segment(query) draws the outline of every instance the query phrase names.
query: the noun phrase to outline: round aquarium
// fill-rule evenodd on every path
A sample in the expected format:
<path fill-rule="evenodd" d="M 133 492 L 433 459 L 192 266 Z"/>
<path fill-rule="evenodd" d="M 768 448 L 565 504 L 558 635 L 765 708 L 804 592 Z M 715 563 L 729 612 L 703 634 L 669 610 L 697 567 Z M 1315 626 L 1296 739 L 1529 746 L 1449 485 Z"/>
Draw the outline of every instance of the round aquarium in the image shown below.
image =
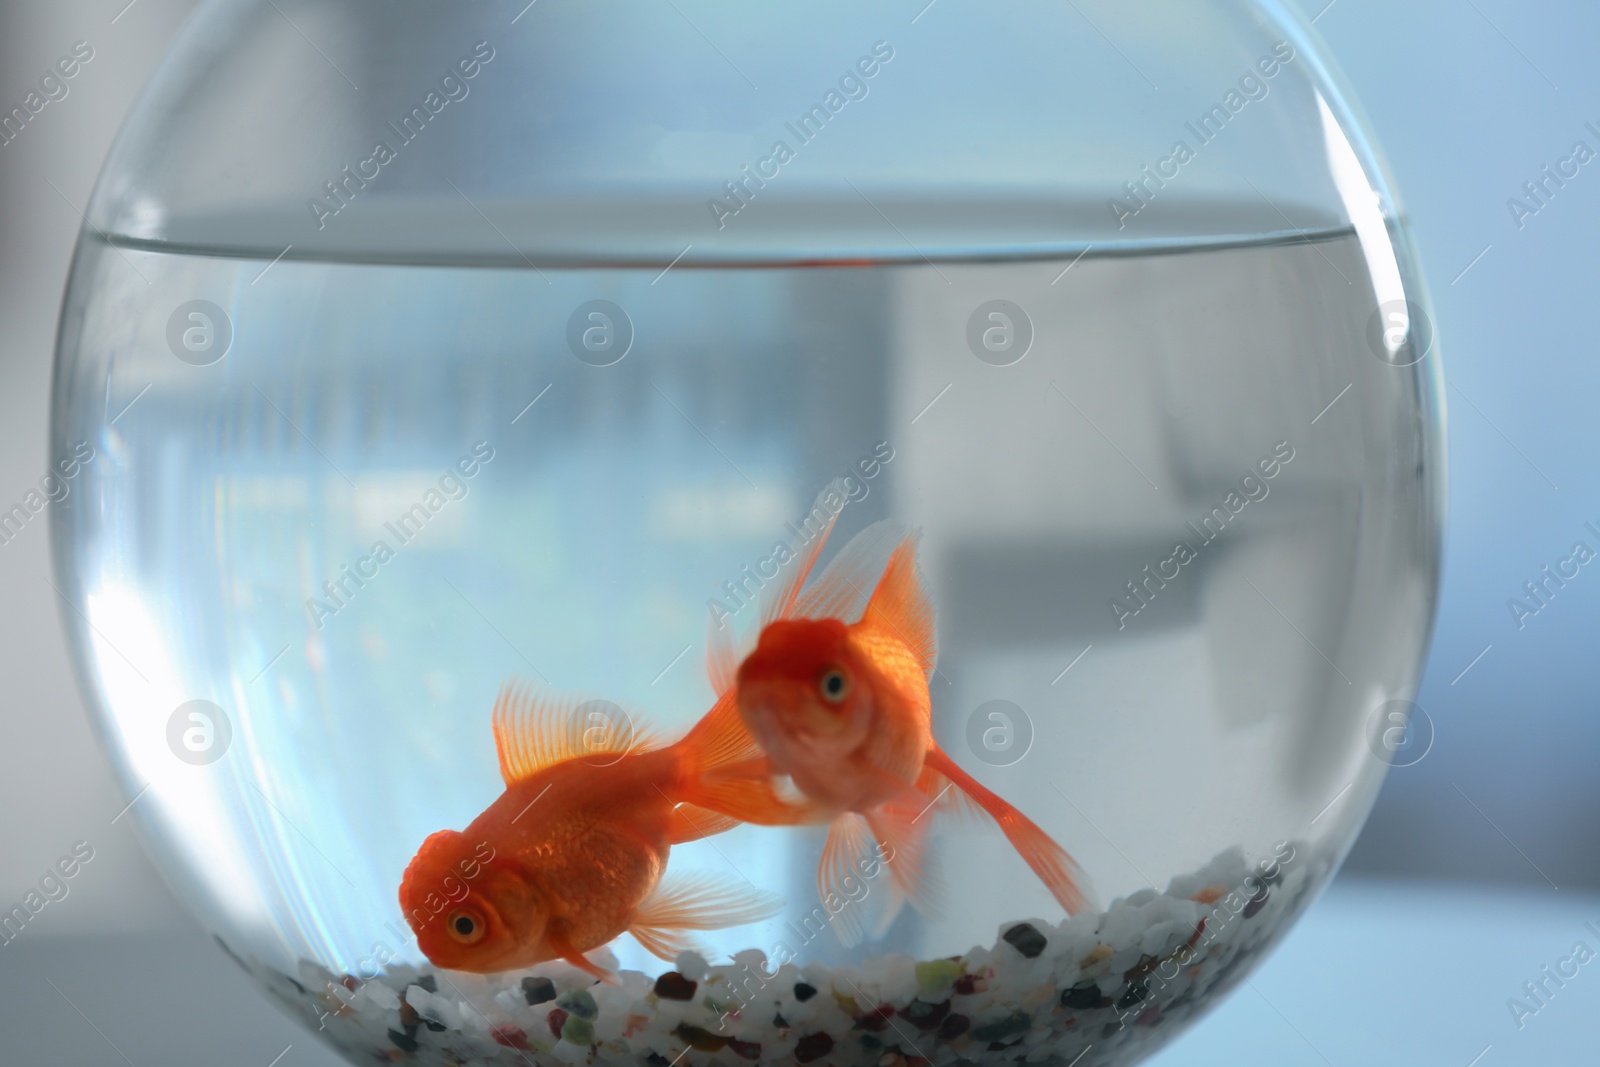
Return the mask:
<path fill-rule="evenodd" d="M 1391 767 L 1424 743 L 1407 719 L 1434 612 L 1444 483 L 1439 356 L 1404 218 L 1362 122 L 1312 29 L 1276 0 L 1151 3 L 663 3 L 213 0 L 200 8 L 133 109 L 94 191 L 65 298 L 54 383 L 52 446 L 67 493 L 52 510 L 55 562 L 78 672 L 149 853 L 219 946 L 350 1061 L 432 1064 L 1128 1064 L 1152 1052 L 1243 979 L 1332 876 Z"/>

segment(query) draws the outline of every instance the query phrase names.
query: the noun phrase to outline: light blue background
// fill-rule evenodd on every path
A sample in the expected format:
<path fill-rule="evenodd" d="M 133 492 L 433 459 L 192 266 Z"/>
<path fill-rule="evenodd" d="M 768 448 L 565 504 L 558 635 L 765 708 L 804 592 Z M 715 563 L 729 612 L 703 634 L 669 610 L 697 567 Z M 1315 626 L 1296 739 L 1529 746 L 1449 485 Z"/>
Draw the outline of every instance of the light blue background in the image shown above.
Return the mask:
<path fill-rule="evenodd" d="M 1600 950 L 1584 922 L 1600 923 L 1599 655 L 1600 566 L 1587 566 L 1519 630 L 1506 602 L 1581 539 L 1600 550 L 1585 521 L 1600 527 L 1600 433 L 1596 427 L 1596 252 L 1600 242 L 1600 160 L 1588 164 L 1519 229 L 1506 202 L 1582 139 L 1599 152 L 1600 79 L 1593 50 L 1600 37 L 1600 5 L 1457 0 L 1310 0 L 1304 4 L 1364 105 L 1401 193 L 1434 300 L 1449 402 L 1450 505 L 1440 615 L 1418 703 L 1434 725 L 1434 747 L 1418 765 L 1394 769 L 1340 879 L 1251 982 L 1153 1063 L 1166 1067 L 1218 1064 L 1337 1065 L 1467 1064 L 1482 1052 L 1479 1067 L 1594 1062 L 1600 1019 L 1600 975 L 1585 968 L 1519 1031 L 1506 1001 L 1581 940 Z"/>
<path fill-rule="evenodd" d="M 1432 751 L 1416 766 L 1394 770 L 1345 874 L 1251 982 L 1157 1061 L 1160 1065 L 1447 1065 L 1464 1067 L 1487 1046 L 1479 1066 L 1593 1062 L 1600 975 L 1593 963 L 1519 1032 L 1505 1004 L 1543 965 L 1556 963 L 1600 916 L 1600 750 L 1596 645 L 1600 565 L 1590 565 L 1519 631 L 1505 603 L 1600 519 L 1595 336 L 1600 160 L 1590 164 L 1519 230 L 1505 203 L 1581 138 L 1600 149 L 1584 122 L 1600 123 L 1600 5 L 1572 0 L 1339 0 L 1304 4 L 1362 102 L 1397 180 L 1434 298 L 1450 408 L 1451 497 L 1440 621 L 1419 702 L 1436 730 Z M 121 1062 L 69 1004 L 69 994 L 136 1063 L 267 1062 L 293 1042 L 281 1067 L 334 1062 L 249 990 L 174 907 L 116 812 L 123 804 L 78 706 L 59 639 L 40 530 L 0 551 L 0 676 L 7 684 L 0 720 L 0 894 L 14 900 L 77 838 L 93 839 L 98 857 L 34 941 L 0 958 L 0 1029 L 10 1054 L 33 1064 Z M 74 39 L 91 38 L 99 54 L 25 142 L 0 150 L 0 466 L 9 498 L 42 471 L 50 350 L 68 256 L 98 164 L 135 90 L 152 69 L 189 0 L 116 0 L 0 1 L 0 100 L 14 100 Z M 144 961 L 119 973 L 92 951 L 57 949 L 71 939 L 148 936 L 123 955 Z M 1115 40 L 1113 0 L 1075 0 Z M 159 971 L 191 992 L 175 998 L 145 979 Z"/>

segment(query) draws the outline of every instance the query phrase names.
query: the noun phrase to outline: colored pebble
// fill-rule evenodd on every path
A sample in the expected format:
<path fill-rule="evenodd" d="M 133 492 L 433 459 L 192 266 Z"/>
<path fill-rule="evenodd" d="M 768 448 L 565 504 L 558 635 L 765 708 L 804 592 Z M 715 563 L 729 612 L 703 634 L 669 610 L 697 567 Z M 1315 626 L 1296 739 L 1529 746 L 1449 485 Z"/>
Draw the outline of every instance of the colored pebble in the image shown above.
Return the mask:
<path fill-rule="evenodd" d="M 728 1044 L 728 1039 L 687 1023 L 681 1023 L 673 1030 L 673 1034 L 693 1048 L 701 1051 L 718 1052 Z"/>
<path fill-rule="evenodd" d="M 1062 1006 L 1070 1009 L 1083 1010 L 1097 1007 L 1103 998 L 1096 982 L 1092 979 L 1079 982 L 1061 994 L 1060 1001 Z"/>
<path fill-rule="evenodd" d="M 419 1046 L 415 1038 L 403 1032 L 391 1029 L 387 1032 L 390 1040 L 395 1046 L 405 1052 L 416 1052 Z"/>
<path fill-rule="evenodd" d="M 779 1013 L 775 1013 L 772 1025 L 776 1028 L 782 1030 L 786 1030 L 790 1028 L 791 1024 Z"/>
<path fill-rule="evenodd" d="M 1268 885 L 1263 883 L 1258 891 L 1249 901 L 1244 908 L 1242 913 L 1244 918 L 1252 918 L 1262 910 L 1270 895 L 1270 889 Z"/>
<path fill-rule="evenodd" d="M 551 979 L 542 977 L 524 977 L 521 981 L 521 987 L 528 1005 L 532 1006 L 547 1002 L 556 998 L 557 994 L 555 986 Z"/>
<path fill-rule="evenodd" d="M 1032 1018 L 1025 1013 L 1017 1012 L 1001 1020 L 975 1028 L 971 1032 L 973 1039 L 982 1042 L 996 1042 L 1012 1036 L 1024 1033 L 1032 1027 Z"/>
<path fill-rule="evenodd" d="M 954 983 L 954 991 L 955 995 L 967 996 L 974 995 L 977 991 L 977 976 L 969 974 L 964 974 Z"/>
<path fill-rule="evenodd" d="M 884 1047 L 882 1040 L 869 1033 L 865 1033 L 858 1036 L 858 1042 L 863 1051 L 870 1053 L 876 1052 L 880 1050 Z"/>
<path fill-rule="evenodd" d="M 1037 958 L 1043 951 L 1047 943 L 1046 939 L 1031 923 L 1022 923 L 1008 929 L 1003 935 L 1003 939 L 1014 947 L 1026 958 Z"/>
<path fill-rule="evenodd" d="M 563 1028 L 570 1014 L 561 1008 L 554 1008 L 547 1014 L 547 1022 L 553 1036 L 558 1039 L 562 1036 Z"/>
<path fill-rule="evenodd" d="M 565 1021 L 560 1034 L 561 1039 L 571 1044 L 584 1046 L 594 1043 L 593 1023 L 589 1020 L 573 1014 Z"/>
<path fill-rule="evenodd" d="M 1144 1001 L 1149 995 L 1150 991 L 1148 987 L 1143 981 L 1139 980 L 1130 983 L 1126 991 L 1115 1001 L 1116 1010 L 1126 1010 Z"/>
<path fill-rule="evenodd" d="M 598 1006 L 594 998 L 587 990 L 579 989 L 569 991 L 558 998 L 556 1002 L 557 1006 L 564 1009 L 572 1015 L 585 1019 L 593 1020 L 598 1014 Z"/>
<path fill-rule="evenodd" d="M 797 1060 L 802 1063 L 811 1062 L 831 1052 L 834 1046 L 833 1038 L 824 1031 L 803 1036 L 797 1044 L 794 1053 Z"/>
<path fill-rule="evenodd" d="M 890 1018 L 896 1013 L 894 1007 L 889 1004 L 883 1004 L 869 1012 L 863 1013 L 854 1017 L 854 1027 L 870 1032 L 880 1032 L 888 1028 Z"/>
<path fill-rule="evenodd" d="M 947 999 L 938 1003 L 931 1003 L 920 1000 L 915 1000 L 905 1008 L 901 1010 L 899 1014 L 921 1030 L 926 1031 L 937 1027 L 950 1012 L 951 1002 Z"/>
<path fill-rule="evenodd" d="M 654 991 L 657 996 L 666 999 L 682 1001 L 688 1001 L 692 999 L 698 984 L 675 971 L 667 971 L 655 981 Z"/>
<path fill-rule="evenodd" d="M 511 1026 L 501 1026 L 493 1029 L 490 1036 L 497 1044 L 522 1051 L 531 1051 L 526 1035 L 521 1029 Z"/>
<path fill-rule="evenodd" d="M 1111 946 L 1101 943 L 1096 946 L 1080 960 L 1079 966 L 1081 970 L 1087 970 L 1112 958 L 1114 952 Z"/>
<path fill-rule="evenodd" d="M 818 990 L 813 986 L 805 982 L 797 982 L 793 989 L 793 994 L 795 999 L 800 1002 L 805 1002 L 810 1000 L 817 994 Z"/>
<path fill-rule="evenodd" d="M 443 1023 L 422 1015 L 402 996 L 400 1002 L 399 1013 L 400 1019 L 408 1034 L 414 1034 L 419 1024 L 425 1025 L 430 1032 L 442 1032 L 448 1028 Z M 420 981 L 412 984 L 418 987 L 423 987 Z"/>
<path fill-rule="evenodd" d="M 934 996 L 963 976 L 963 964 L 958 960 L 948 960 L 942 959 L 915 963 L 914 973 L 920 992 L 925 996 Z"/>
<path fill-rule="evenodd" d="M 727 1047 L 730 1051 L 744 1059 L 754 1061 L 759 1059 L 761 1051 L 761 1043 L 746 1041 L 730 1037 L 727 1041 Z"/>
<path fill-rule="evenodd" d="M 967 1016 L 957 1013 L 953 1013 L 946 1016 L 940 1025 L 938 1035 L 942 1039 L 948 1041 L 956 1039 L 967 1032 L 970 1027 L 970 1020 Z"/>
<path fill-rule="evenodd" d="M 1137 963 L 1124 973 L 1124 979 L 1130 981 L 1141 979 L 1152 973 L 1161 962 L 1160 957 L 1147 954 L 1141 956 Z"/>

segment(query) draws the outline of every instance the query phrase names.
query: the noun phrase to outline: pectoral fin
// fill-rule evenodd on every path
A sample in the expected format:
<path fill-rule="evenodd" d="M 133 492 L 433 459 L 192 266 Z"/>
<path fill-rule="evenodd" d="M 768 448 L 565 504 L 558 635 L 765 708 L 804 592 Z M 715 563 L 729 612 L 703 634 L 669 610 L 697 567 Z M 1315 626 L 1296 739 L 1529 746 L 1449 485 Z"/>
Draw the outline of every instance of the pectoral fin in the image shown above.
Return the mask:
<path fill-rule="evenodd" d="M 834 819 L 829 828 L 818 870 L 817 885 L 820 900 L 831 916 L 830 921 L 842 946 L 848 948 L 860 943 L 864 938 L 867 926 L 864 897 L 850 894 L 845 884 L 846 878 L 853 876 L 856 883 L 865 885 L 862 869 L 866 860 L 876 849 L 866 818 L 854 813 L 845 813 Z"/>
<path fill-rule="evenodd" d="M 560 958 L 607 984 L 618 984 L 615 975 L 590 961 L 568 941 L 564 935 L 559 933 L 547 933 L 547 943 L 557 954 Z"/>
<path fill-rule="evenodd" d="M 746 924 L 769 918 L 781 909 L 781 899 L 747 884 L 730 884 L 728 877 L 707 873 L 695 873 L 666 877 L 637 911 L 629 931 L 647 950 L 664 959 L 672 960 L 687 942 L 681 932 L 688 930 L 710 930 Z"/>

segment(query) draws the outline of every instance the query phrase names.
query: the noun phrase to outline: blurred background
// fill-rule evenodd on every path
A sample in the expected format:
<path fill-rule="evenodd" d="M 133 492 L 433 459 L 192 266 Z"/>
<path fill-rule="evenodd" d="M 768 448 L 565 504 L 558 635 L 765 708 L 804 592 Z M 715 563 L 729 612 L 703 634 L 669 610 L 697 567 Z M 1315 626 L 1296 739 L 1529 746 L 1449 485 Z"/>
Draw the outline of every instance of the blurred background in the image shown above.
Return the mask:
<path fill-rule="evenodd" d="M 1600 527 L 1600 431 L 1590 414 L 1600 381 L 1593 340 L 1600 222 L 1600 162 L 1535 200 L 1523 188 L 1584 141 L 1600 150 L 1600 73 L 1590 53 L 1600 34 L 1600 7 L 1571 0 L 1512 4 L 1512 0 L 1306 0 L 1388 157 L 1433 294 L 1449 401 L 1450 512 L 1440 613 L 1419 703 L 1433 742 L 1422 760 L 1395 770 L 1338 881 L 1246 988 L 1156 1062 L 1541 1064 L 1591 1055 L 1600 1005 L 1600 966 L 1586 967 L 1539 1005 L 1523 989 L 1582 941 L 1599 950 L 1600 876 L 1599 659 L 1593 652 L 1600 579 L 1584 570 L 1538 602 L 1524 591 Z M 6 1045 L 29 1064 L 158 1063 L 330 1064 L 336 1061 L 268 1004 L 180 911 L 140 849 L 74 686 L 58 623 L 62 604 L 49 581 L 47 528 L 38 521 L 0 546 L 0 903 L 19 901 L 76 842 L 88 842 L 94 857 L 17 943 L 0 947 L 0 1021 Z M 0 111 L 10 111 L 56 60 L 84 40 L 94 58 L 0 155 L 0 497 L 7 508 L 44 475 L 51 349 L 69 258 L 96 173 L 124 114 L 193 3 L 188 0 L 0 1 Z M 1517 1022 L 1509 998 L 1539 1009 Z"/>

